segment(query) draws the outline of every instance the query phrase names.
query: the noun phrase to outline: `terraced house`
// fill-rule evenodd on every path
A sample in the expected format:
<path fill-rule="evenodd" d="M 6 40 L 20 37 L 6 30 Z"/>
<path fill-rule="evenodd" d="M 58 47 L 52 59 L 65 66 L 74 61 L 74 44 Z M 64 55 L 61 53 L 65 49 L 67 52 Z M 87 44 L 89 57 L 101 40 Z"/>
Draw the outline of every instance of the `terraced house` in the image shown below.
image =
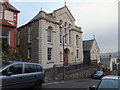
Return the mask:
<path fill-rule="evenodd" d="M 52 65 L 67 65 L 65 66 L 72 64 L 77 63 L 81 64 L 83 61 L 83 57 L 82 38 L 82 33 L 81 27 L 76 26 L 75 23 L 75 19 L 66 5 L 65 6 L 53 11 L 52 13 L 47 13 L 41 10 L 33 19 L 26 24 L 18 28 L 18 45 L 19 53 L 23 58 L 24 59 L 30 59 L 31 61 L 41 63 L 44 67 L 45 68 L 49 68 L 54 66 Z M 64 56 L 64 63 L 63 60 L 63 54 Z M 63 42 L 64 40 L 64 44 L 63 46 Z M 64 49 L 63 51 L 63 47 L 64 45 Z M 64 55 L 63 53 L 64 51 Z"/>
<path fill-rule="evenodd" d="M 9 3 L 9 0 L 1 0 L 0 3 L 0 38 L 2 42 L 2 44 L 8 44 L 10 47 L 15 48 L 16 48 L 17 44 L 16 43 L 17 36 L 16 38 L 17 34 L 17 27 L 18 13 L 21 11 L 18 10 L 13 6 Z"/>

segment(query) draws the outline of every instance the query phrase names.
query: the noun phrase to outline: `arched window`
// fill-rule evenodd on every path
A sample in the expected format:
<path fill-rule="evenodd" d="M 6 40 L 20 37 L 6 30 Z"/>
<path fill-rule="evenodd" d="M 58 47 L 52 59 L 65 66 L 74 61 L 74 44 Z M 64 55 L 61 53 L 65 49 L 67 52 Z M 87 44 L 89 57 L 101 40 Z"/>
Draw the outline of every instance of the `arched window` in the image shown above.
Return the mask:
<path fill-rule="evenodd" d="M 52 42 L 52 27 L 48 27 L 47 34 L 47 40 L 48 42 Z"/>
<path fill-rule="evenodd" d="M 68 27 L 71 28 L 71 24 L 70 23 Z"/>
<path fill-rule="evenodd" d="M 60 20 L 60 24 L 64 23 L 62 22 L 64 21 Z"/>
<path fill-rule="evenodd" d="M 79 58 L 79 50 L 76 50 L 76 58 Z"/>
<path fill-rule="evenodd" d="M 69 30 L 69 44 L 71 44 L 71 30 Z"/>
<path fill-rule="evenodd" d="M 76 35 L 76 46 L 80 45 L 79 44 L 79 37 L 80 36 Z"/>
<path fill-rule="evenodd" d="M 67 33 L 67 29 L 65 27 L 65 34 L 64 35 L 68 34 Z M 65 36 L 65 43 L 67 43 L 67 36 Z"/>
<path fill-rule="evenodd" d="M 64 24 L 65 28 L 67 26 L 67 22 L 65 22 Z"/>
<path fill-rule="evenodd" d="M 62 43 L 62 27 L 59 27 L 59 33 L 60 43 Z"/>
<path fill-rule="evenodd" d="M 62 52 L 60 52 L 60 61 L 64 61 L 62 59 Z"/>

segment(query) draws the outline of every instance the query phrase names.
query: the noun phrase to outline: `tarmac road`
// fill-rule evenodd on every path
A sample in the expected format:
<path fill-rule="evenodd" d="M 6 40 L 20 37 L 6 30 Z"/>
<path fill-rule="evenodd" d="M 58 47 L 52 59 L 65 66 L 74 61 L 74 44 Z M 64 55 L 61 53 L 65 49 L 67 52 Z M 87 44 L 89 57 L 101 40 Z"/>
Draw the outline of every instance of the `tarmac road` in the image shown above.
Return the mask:
<path fill-rule="evenodd" d="M 95 85 L 99 85 L 97 84 L 101 81 L 100 80 L 92 79 L 79 79 L 81 80 L 77 80 L 63 81 L 57 82 L 47 83 L 42 85 L 42 88 L 82 88 L 86 90 L 87 89 L 91 86 Z"/>

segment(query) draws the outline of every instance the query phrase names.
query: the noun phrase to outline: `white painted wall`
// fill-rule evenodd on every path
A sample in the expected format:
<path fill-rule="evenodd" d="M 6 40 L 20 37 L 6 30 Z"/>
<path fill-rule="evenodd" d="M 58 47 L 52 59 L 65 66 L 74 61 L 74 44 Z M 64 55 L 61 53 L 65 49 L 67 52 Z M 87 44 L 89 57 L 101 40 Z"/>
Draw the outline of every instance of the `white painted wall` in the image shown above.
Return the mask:
<path fill-rule="evenodd" d="M 39 62 L 43 64 L 44 68 L 54 67 L 53 66 L 54 64 L 61 65 L 64 63 L 61 61 L 60 60 L 60 53 L 61 51 L 63 55 L 63 46 L 60 42 L 59 33 L 59 29 L 60 25 L 50 22 L 41 19 L 40 21 L 39 19 Z M 72 30 L 71 33 L 72 34 L 71 37 L 72 41 L 71 39 L 71 44 L 67 43 L 66 45 L 65 43 L 65 48 L 68 48 L 70 50 L 70 54 L 68 63 L 71 64 L 76 62 L 81 63 L 82 63 L 83 59 L 83 55 L 82 40 L 82 33 L 78 32 L 74 30 Z M 68 25 L 71 24 L 71 30 L 72 28 L 77 29 L 75 26 L 75 21 L 66 7 L 64 8 L 60 10 L 56 11 L 53 13 L 56 18 L 54 18 L 52 19 L 56 22 L 59 22 L 61 20 L 63 21 L 62 28 L 63 26 L 63 31 L 65 27 L 64 24 L 66 21 Z M 50 25 L 53 29 L 52 34 L 52 43 L 48 43 L 47 40 L 47 30 Z M 50 61 L 47 60 L 47 48 L 50 47 L 52 48 L 52 60 Z M 76 47 L 76 35 L 79 35 L 79 47 Z M 79 57 L 75 62 L 76 53 L 76 49 L 79 49 Z M 40 15 L 44 17 L 48 17 L 45 15 L 46 14 L 42 12 Z M 69 29 L 67 27 L 67 33 L 69 33 Z M 63 56 L 62 54 L 62 58 L 63 60 Z M 69 37 L 68 35 L 67 37 Z M 69 39 L 68 40 L 69 42 Z"/>

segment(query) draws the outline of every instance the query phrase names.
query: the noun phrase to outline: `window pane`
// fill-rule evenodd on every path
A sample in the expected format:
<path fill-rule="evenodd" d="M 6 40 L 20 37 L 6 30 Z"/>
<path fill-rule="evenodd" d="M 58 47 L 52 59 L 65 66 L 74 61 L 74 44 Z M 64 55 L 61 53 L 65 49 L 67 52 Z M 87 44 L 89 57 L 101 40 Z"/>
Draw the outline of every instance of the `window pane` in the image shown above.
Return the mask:
<path fill-rule="evenodd" d="M 0 12 L 2 12 L 2 5 L 0 5 Z"/>
<path fill-rule="evenodd" d="M 36 68 L 34 64 L 25 64 L 25 73 L 27 73 L 36 72 Z"/>
<path fill-rule="evenodd" d="M 2 75 L 6 75 L 7 71 L 7 70 L 6 68 L 3 72 L 2 70 Z"/>
<path fill-rule="evenodd" d="M 99 87 L 100 89 L 98 90 L 101 90 L 101 88 L 114 88 L 112 89 L 117 88 L 118 88 L 118 80 L 113 80 L 115 79 L 111 80 L 113 79 L 109 80 L 102 80 L 102 81 Z"/>
<path fill-rule="evenodd" d="M 79 58 L 79 50 L 76 50 L 77 58 Z"/>
<path fill-rule="evenodd" d="M 76 39 L 76 46 L 78 46 L 79 41 L 78 40 L 79 38 L 77 34 Z"/>
<path fill-rule="evenodd" d="M 2 32 L 2 36 L 6 37 L 4 38 L 9 38 L 9 33 L 10 31 L 6 29 L 2 29 L 2 31 L 0 28 L 0 32 Z"/>
<path fill-rule="evenodd" d="M 46 38 L 48 38 L 48 42 L 51 42 L 52 33 L 52 29 L 53 28 L 49 27 L 47 33 L 48 31 L 47 35 L 48 33 L 48 37 Z"/>
<path fill-rule="evenodd" d="M 37 72 L 43 71 L 43 70 L 40 65 L 37 65 Z"/>
<path fill-rule="evenodd" d="M 2 19 L 2 12 L 0 12 L 0 19 Z"/>
<path fill-rule="evenodd" d="M 60 43 L 62 43 L 62 28 L 60 26 Z"/>
<path fill-rule="evenodd" d="M 2 11 L 3 13 L 2 9 L 3 11 L 3 6 L 1 4 L 0 7 L 0 19 L 2 19 Z"/>
<path fill-rule="evenodd" d="M 29 48 L 28 51 L 28 59 L 31 59 L 31 48 Z"/>
<path fill-rule="evenodd" d="M 65 36 L 65 41 L 66 44 L 67 42 L 67 36 Z M 67 34 L 67 29 L 65 27 L 65 35 Z"/>
<path fill-rule="evenodd" d="M 52 50 L 52 48 L 48 48 L 48 60 L 51 60 Z"/>
<path fill-rule="evenodd" d="M 7 20 L 13 21 L 14 17 L 13 13 L 14 14 L 12 11 L 5 10 L 5 14 L 4 18 Z"/>
<path fill-rule="evenodd" d="M 14 65 L 8 68 L 10 69 L 8 70 L 9 72 L 13 72 L 13 74 L 22 74 L 22 64 L 18 64 Z"/>
<path fill-rule="evenodd" d="M 32 26 L 29 26 L 28 31 L 28 43 L 30 43 L 32 39 Z"/>
<path fill-rule="evenodd" d="M 69 44 L 71 44 L 71 31 L 69 29 Z"/>

